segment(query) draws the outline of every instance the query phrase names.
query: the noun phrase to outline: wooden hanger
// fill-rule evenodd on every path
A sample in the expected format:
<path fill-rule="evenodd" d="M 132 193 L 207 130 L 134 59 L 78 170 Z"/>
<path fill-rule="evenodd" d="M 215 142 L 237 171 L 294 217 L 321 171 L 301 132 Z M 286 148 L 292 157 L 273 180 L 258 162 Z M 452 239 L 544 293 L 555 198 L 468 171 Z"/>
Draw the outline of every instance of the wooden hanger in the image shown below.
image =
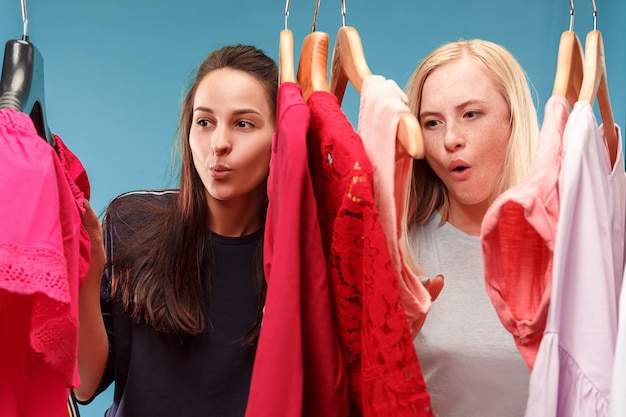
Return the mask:
<path fill-rule="evenodd" d="M 280 32 L 279 55 L 279 83 L 288 82 L 295 82 L 294 69 L 293 37 L 291 30 L 285 29 Z"/>
<path fill-rule="evenodd" d="M 314 31 L 307 35 L 304 39 L 300 55 L 297 73 L 297 81 L 301 88 L 303 98 L 306 101 L 313 91 L 329 91 L 327 78 L 328 58 L 328 43 L 329 35 L 324 32 Z"/>
<path fill-rule="evenodd" d="M 573 0 L 569 0 L 569 6 L 570 17 L 569 30 L 562 33 L 559 45 L 557 63 L 557 67 L 552 95 L 558 94 L 567 98 L 570 108 L 573 108 L 579 96 L 583 78 L 583 49 L 577 34 L 573 31 L 574 17 L 575 12 Z"/>
<path fill-rule="evenodd" d="M 348 26 L 342 26 L 338 31 L 333 51 L 331 67 L 330 90 L 341 103 L 349 80 L 358 93 L 360 93 L 364 79 L 372 74 L 367 64 L 359 34 L 355 28 Z M 413 158 L 424 158 L 424 146 L 419 123 L 415 115 L 407 112 L 401 116 L 398 124 L 397 139 L 404 151 Z"/>
<path fill-rule="evenodd" d="M 317 91 L 329 91 L 327 78 L 328 62 L 328 34 L 324 32 L 320 32 L 316 31 L 316 23 L 320 4 L 320 0 L 317 0 L 314 11 L 311 33 L 305 37 L 301 50 L 298 67 L 297 76 L 297 81 L 300 86 L 304 100 L 308 99 L 312 92 Z"/>
<path fill-rule="evenodd" d="M 295 82 L 294 71 L 293 34 L 288 28 L 288 21 L 290 5 L 290 0 L 286 0 L 285 13 L 285 28 L 280 32 L 279 53 L 279 84 L 285 82 Z"/>
<path fill-rule="evenodd" d="M 581 43 L 576 33 L 571 30 L 563 32 L 560 39 L 557 62 L 557 66 L 552 95 L 558 94 L 566 97 L 571 109 L 573 108 L 580 95 L 580 91 L 583 79 L 583 52 Z"/>
<path fill-rule="evenodd" d="M 600 113 L 604 128 L 604 134 L 612 166 L 615 162 L 617 155 L 618 140 L 615 130 L 613 114 L 609 94 L 606 70 L 604 49 L 602 36 L 600 31 L 594 29 L 588 33 L 585 44 L 584 63 L 583 71 L 584 75 L 580 93 L 578 100 L 588 102 L 592 107 L 597 97 Z"/>

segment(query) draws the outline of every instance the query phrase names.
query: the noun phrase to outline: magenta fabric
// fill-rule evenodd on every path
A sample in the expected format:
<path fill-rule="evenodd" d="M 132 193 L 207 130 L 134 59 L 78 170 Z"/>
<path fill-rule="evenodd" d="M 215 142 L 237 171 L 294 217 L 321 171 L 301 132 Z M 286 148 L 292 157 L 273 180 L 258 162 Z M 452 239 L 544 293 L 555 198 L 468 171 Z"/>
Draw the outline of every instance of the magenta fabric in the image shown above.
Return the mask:
<path fill-rule="evenodd" d="M 389 252 L 398 281 L 398 288 L 402 304 L 405 310 L 413 338 L 419 332 L 431 307 L 431 296 L 415 273 L 411 270 L 401 249 L 400 242 L 402 238 L 403 219 L 406 202 L 406 188 L 412 166 L 412 158 L 408 155 L 400 156 L 396 155 L 397 142 L 396 134 L 400 117 L 404 114 L 410 112 L 406 95 L 393 80 L 388 80 L 378 74 L 366 77 L 362 84 L 358 128 L 358 134 L 362 139 L 365 150 L 373 166 L 375 198 L 381 224 L 386 236 Z"/>
<path fill-rule="evenodd" d="M 516 344 L 528 367 L 532 370 L 546 323 L 550 295 L 554 246 L 559 209 L 558 177 L 560 172 L 563 134 L 569 113 L 565 97 L 557 95 L 551 97 L 545 105 L 543 122 L 537 147 L 532 165 L 524 179 L 498 197 L 488 210 L 483 220 L 481 231 L 481 242 L 484 264 L 484 275 L 487 292 L 503 325 L 513 336 Z"/>
<path fill-rule="evenodd" d="M 68 417 L 67 403 L 69 396 L 69 390 L 63 374 L 50 366 L 42 354 L 32 349 L 27 329 L 31 328 L 31 320 L 33 309 L 39 302 L 35 296 L 18 296 L 14 293 L 0 289 L 0 341 L 2 341 L 0 351 L 0 417 Z"/>
<path fill-rule="evenodd" d="M 592 106 L 585 102 L 577 102 L 568 119 L 563 138 L 563 150 L 558 184 L 560 205 L 555 241 L 551 297 L 546 326 L 531 376 L 526 416 L 591 417 L 608 415 L 612 373 L 617 331 L 619 290 L 623 280 L 626 207 L 626 176 L 624 171 L 621 134 L 615 125 L 619 140 L 616 161 L 612 167 L 602 132 L 598 127 Z"/>
<path fill-rule="evenodd" d="M 64 391 L 63 405 L 67 414 L 67 387 L 79 386 L 76 358 L 78 337 L 78 266 L 80 214 L 76 208 L 76 202 L 66 179 L 66 174 L 54 149 L 38 136 L 29 115 L 10 109 L 0 109 L 0 142 L 4 151 L 0 154 L 0 185 L 2 189 L 0 196 L 0 290 L 3 300 L 2 319 L 12 316 L 8 306 L 20 307 L 20 312 L 29 311 L 28 326 L 20 328 L 29 336 L 14 335 L 15 340 L 28 341 L 31 350 L 43 356 L 43 361 L 32 363 L 33 355 L 22 356 L 23 361 L 4 361 L 3 375 L 18 375 L 29 369 L 29 379 L 42 378 L 41 386 L 51 385 L 45 394 L 33 391 L 21 398 L 48 400 L 51 405 L 47 415 L 54 415 L 53 404 L 58 404 L 52 396 Z M 0 343 L 0 357 L 10 353 L 12 348 Z M 63 378 L 49 378 L 53 374 L 47 366 Z M 3 378 L 3 383 L 11 384 L 20 382 Z M 60 381 L 64 383 L 61 388 L 56 387 Z"/>
<path fill-rule="evenodd" d="M 372 165 L 365 152 L 362 142 L 341 110 L 336 97 L 329 92 L 315 91 L 310 96 L 307 103 L 311 111 L 308 139 L 309 161 L 317 205 L 324 252 L 327 259 L 335 320 L 348 370 L 351 416 L 432 416 L 432 409 L 415 350 L 406 316 L 400 300 L 397 277 L 394 270 L 375 202 Z"/>
<path fill-rule="evenodd" d="M 309 110 L 302 98 L 299 86 L 294 83 L 282 83 L 278 89 L 277 124 L 273 138 L 268 185 L 269 201 L 264 243 L 264 262 L 267 290 L 264 314 L 253 370 L 246 417 L 276 416 L 291 417 L 312 416 L 339 417 L 348 415 L 347 376 L 331 310 L 328 280 L 317 215 L 317 209 L 309 171 L 306 138 L 309 122 Z"/>

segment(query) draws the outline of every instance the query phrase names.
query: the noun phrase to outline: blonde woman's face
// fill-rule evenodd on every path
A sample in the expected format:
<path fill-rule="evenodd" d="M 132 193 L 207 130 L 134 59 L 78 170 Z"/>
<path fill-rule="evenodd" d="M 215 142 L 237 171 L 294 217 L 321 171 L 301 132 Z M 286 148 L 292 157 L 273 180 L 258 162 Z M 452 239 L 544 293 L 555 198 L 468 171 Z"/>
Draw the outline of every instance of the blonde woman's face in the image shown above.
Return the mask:
<path fill-rule="evenodd" d="M 469 58 L 464 57 L 439 67 L 429 74 L 424 83 L 419 117 L 423 133 L 426 159 L 434 171 L 447 187 L 451 209 L 472 206 L 488 206 L 493 195 L 499 178 L 502 174 L 508 142 L 511 132 L 509 107 L 494 83 L 482 67 Z"/>
<path fill-rule="evenodd" d="M 264 184 L 269 172 L 269 163 L 271 152 L 271 142 L 274 129 L 274 119 L 270 101 L 260 81 L 246 72 L 229 68 L 223 68 L 209 72 L 200 83 L 194 97 L 192 121 L 189 137 L 190 146 L 195 167 L 207 191 L 209 200 L 232 201 L 236 199 L 244 203 L 257 204 L 265 191 Z"/>

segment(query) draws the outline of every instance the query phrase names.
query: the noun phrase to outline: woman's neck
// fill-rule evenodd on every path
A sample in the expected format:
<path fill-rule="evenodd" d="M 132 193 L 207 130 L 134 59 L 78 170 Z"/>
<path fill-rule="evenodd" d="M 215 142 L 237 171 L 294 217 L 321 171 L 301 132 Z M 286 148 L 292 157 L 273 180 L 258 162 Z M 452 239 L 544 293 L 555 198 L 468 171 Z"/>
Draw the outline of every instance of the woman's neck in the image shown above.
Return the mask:
<path fill-rule="evenodd" d="M 482 221 L 487 211 L 489 204 L 486 202 L 474 205 L 464 205 L 451 201 L 449 213 L 447 220 L 451 225 L 467 234 L 474 236 L 480 236 L 481 227 Z"/>
<path fill-rule="evenodd" d="M 243 236 L 252 233 L 260 228 L 261 224 L 259 216 L 259 204 L 250 204 L 249 200 L 244 202 L 230 201 L 222 201 L 209 199 L 209 210 L 210 214 L 209 225 L 210 230 L 222 236 L 235 237 Z"/>

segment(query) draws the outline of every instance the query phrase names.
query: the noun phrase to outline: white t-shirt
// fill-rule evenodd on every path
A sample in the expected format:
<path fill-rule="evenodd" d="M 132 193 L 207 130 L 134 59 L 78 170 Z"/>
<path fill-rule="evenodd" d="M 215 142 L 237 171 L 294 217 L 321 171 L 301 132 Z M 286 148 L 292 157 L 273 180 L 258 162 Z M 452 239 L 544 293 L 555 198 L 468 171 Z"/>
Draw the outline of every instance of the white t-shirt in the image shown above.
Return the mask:
<path fill-rule="evenodd" d="M 479 237 L 466 234 L 447 223 L 440 227 L 441 216 L 435 212 L 425 225 L 412 227 L 409 233 L 415 256 L 427 276 L 443 275 L 445 284 L 439 296 L 433 303 L 424 325 L 414 343 L 432 402 L 434 412 L 437 417 L 516 417 L 524 415 L 527 398 L 530 373 L 514 342 L 513 336 L 503 327 L 486 292 L 483 274 L 483 263 Z"/>

